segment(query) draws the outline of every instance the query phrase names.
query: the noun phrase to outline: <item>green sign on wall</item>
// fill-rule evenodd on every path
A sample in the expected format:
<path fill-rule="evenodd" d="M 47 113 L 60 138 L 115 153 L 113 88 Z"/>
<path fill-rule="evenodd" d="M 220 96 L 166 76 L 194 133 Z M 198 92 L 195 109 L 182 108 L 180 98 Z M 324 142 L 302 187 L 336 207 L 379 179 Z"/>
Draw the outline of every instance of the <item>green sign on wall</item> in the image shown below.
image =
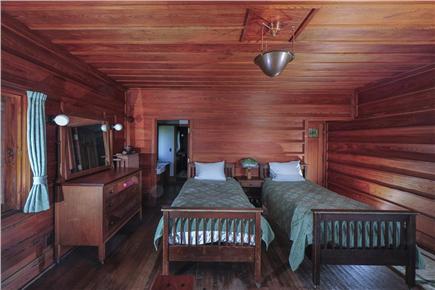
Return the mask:
<path fill-rule="evenodd" d="M 308 137 L 313 138 L 318 138 L 319 134 L 318 136 L 318 129 L 316 128 L 309 128 L 308 131 Z"/>

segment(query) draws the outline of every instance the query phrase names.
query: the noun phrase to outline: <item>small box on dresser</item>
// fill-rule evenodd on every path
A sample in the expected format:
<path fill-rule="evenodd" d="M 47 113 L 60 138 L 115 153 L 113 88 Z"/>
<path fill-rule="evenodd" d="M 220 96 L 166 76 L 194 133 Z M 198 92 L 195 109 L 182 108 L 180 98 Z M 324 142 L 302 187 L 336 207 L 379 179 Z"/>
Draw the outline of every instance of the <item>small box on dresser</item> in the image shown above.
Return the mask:
<path fill-rule="evenodd" d="M 142 218 L 141 172 L 139 169 L 127 168 L 120 168 L 118 169 L 111 169 L 65 182 L 62 186 L 62 192 L 60 200 L 56 201 L 55 210 L 56 255 L 58 262 L 63 252 L 63 248 L 74 246 L 98 246 L 98 256 L 101 263 L 104 263 L 105 256 L 105 243 L 114 235 L 130 220 L 137 215 Z"/>

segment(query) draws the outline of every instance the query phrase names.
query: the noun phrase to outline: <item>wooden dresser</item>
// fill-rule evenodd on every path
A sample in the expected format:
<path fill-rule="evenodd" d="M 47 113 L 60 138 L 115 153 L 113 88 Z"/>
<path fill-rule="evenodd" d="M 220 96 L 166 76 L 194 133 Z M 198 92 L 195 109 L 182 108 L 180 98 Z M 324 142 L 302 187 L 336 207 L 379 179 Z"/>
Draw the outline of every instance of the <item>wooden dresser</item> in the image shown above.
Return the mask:
<path fill-rule="evenodd" d="M 104 263 L 105 255 L 105 243 L 124 225 L 137 214 L 142 220 L 141 170 L 134 168 L 119 168 L 106 170 L 101 172 L 67 181 L 62 186 L 62 193 L 57 202 L 55 210 L 56 255 L 58 262 L 66 247 L 77 246 L 98 246 L 98 256 L 101 263 Z"/>

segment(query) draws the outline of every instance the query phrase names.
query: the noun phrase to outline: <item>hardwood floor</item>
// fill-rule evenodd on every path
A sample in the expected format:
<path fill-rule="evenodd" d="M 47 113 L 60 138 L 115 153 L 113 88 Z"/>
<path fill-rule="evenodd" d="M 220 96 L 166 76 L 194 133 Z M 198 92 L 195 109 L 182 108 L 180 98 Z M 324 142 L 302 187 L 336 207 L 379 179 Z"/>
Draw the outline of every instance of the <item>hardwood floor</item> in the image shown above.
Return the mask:
<path fill-rule="evenodd" d="M 155 278 L 161 270 L 161 251 L 155 251 L 153 244 L 154 231 L 160 216 L 160 207 L 145 208 L 143 222 L 139 223 L 136 218 L 120 231 L 108 244 L 108 256 L 104 265 L 100 265 L 97 258 L 97 249 L 90 247 L 82 247 L 76 250 L 38 280 L 32 284 L 26 289 L 60 289 L 64 290 L 75 289 L 83 290 L 88 289 L 149 289 Z M 322 266 L 320 289 L 408 289 L 403 279 L 387 267 L 379 266 Z M 242 263 L 171 263 L 171 274 L 190 274 L 196 277 L 196 289 L 246 289 L 255 288 L 251 265 Z M 267 252 L 263 249 L 263 289 L 312 289 L 313 285 L 311 281 L 311 262 L 307 258 L 296 273 L 289 270 L 288 260 L 289 243 L 282 238 L 278 238 L 271 245 Z M 165 195 L 159 200 L 158 204 L 170 204 L 180 188 L 180 184 L 165 189 Z"/>

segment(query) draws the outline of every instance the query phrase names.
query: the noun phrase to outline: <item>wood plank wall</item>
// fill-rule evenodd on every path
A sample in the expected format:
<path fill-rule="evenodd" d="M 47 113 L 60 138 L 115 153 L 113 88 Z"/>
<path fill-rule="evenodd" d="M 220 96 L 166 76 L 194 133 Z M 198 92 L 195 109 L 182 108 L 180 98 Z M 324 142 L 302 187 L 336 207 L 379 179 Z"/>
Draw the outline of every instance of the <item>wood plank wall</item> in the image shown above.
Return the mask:
<path fill-rule="evenodd" d="M 1 53 L 2 89 L 10 89 L 24 95 L 27 89 L 45 92 L 49 96 L 46 105 L 46 115 L 59 114 L 61 102 L 66 113 L 70 115 L 79 115 L 85 117 L 105 117 L 112 120 L 117 119 L 122 120 L 124 113 L 124 93 L 123 88 L 65 51 L 43 39 L 6 15 L 2 14 L 1 38 L 2 42 Z M 1 253 L 2 289 L 18 289 L 53 264 L 53 236 L 54 220 L 53 209 L 37 214 L 25 214 L 18 212 L 2 218 L 1 233 Z M 54 180 L 56 175 L 56 125 L 47 125 L 48 177 L 50 194 L 53 195 Z M 124 133 L 115 133 L 115 150 L 119 150 L 124 142 Z"/>
<path fill-rule="evenodd" d="M 418 242 L 425 247 L 435 251 L 435 107 L 435 65 L 430 65 L 419 70 L 360 89 L 357 94 L 358 116 L 355 121 L 343 123 L 339 122 L 328 123 L 328 149 L 327 153 L 328 167 L 328 187 L 337 192 L 371 204 L 379 208 L 388 209 L 404 208 L 420 212 L 417 221 L 417 231 Z"/>
<path fill-rule="evenodd" d="M 351 96 L 347 95 L 312 93 L 293 93 L 274 91 L 234 91 L 192 90 L 183 89 L 171 90 L 130 89 L 127 93 L 127 115 L 133 116 L 136 120 L 129 126 L 129 142 L 134 146 L 139 148 L 141 153 L 141 166 L 147 169 L 144 179 L 144 186 L 146 190 L 152 193 L 155 185 L 156 127 L 156 120 L 179 119 L 186 119 L 191 121 L 191 159 L 195 161 L 211 161 L 226 160 L 230 162 L 236 162 L 242 158 L 250 156 L 256 158 L 261 162 L 274 161 L 284 161 L 298 156 L 302 158 L 307 154 L 305 147 L 305 131 L 308 120 L 316 121 L 333 120 L 350 120 L 352 115 L 351 102 Z"/>

